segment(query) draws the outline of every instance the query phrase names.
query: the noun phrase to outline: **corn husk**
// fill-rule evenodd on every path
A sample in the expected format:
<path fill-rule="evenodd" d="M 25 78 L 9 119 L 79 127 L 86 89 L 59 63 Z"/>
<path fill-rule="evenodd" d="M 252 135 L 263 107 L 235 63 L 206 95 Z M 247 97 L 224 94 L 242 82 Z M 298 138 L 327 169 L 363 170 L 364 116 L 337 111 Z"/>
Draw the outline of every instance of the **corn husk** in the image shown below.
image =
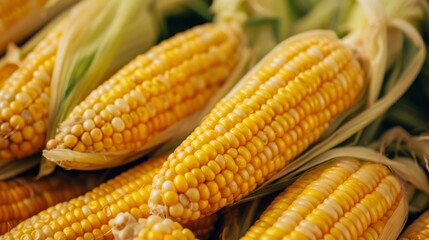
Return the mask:
<path fill-rule="evenodd" d="M 0 28 L 0 54 L 4 51 L 9 43 L 17 42 L 21 40 L 42 26 L 51 19 L 65 9 L 70 6 L 77 2 L 79 0 L 57 0 L 53 2 L 48 2 L 44 5 L 40 5 L 36 4 L 37 0 L 30 0 L 30 9 L 28 13 L 21 18 L 15 23 L 10 27 L 3 30 L 2 32 Z"/>

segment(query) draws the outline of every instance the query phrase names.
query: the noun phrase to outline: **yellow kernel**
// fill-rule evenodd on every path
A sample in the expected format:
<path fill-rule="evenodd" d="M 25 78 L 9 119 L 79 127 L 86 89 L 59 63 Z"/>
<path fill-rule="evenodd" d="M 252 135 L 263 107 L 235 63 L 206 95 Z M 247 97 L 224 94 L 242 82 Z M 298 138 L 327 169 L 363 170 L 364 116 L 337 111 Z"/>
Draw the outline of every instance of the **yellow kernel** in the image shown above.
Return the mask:
<path fill-rule="evenodd" d="M 165 204 L 169 206 L 173 206 L 173 205 L 177 204 L 179 199 L 177 193 L 174 191 L 169 191 L 164 194 L 164 198 L 163 199 Z"/>
<path fill-rule="evenodd" d="M 77 144 L 78 140 L 76 136 L 69 134 L 64 137 L 64 145 L 69 148 L 72 148 Z"/>
<path fill-rule="evenodd" d="M 93 120 L 89 119 L 87 120 L 85 120 L 83 124 L 83 127 L 85 131 L 90 132 L 94 127 L 95 129 L 95 124 Z"/>
<path fill-rule="evenodd" d="M 17 115 L 13 115 L 10 119 L 9 122 L 11 126 L 13 129 L 14 130 L 19 130 L 23 129 L 25 125 L 25 121 L 24 120 L 21 116 Z"/>
<path fill-rule="evenodd" d="M 189 187 L 194 187 L 198 186 L 198 182 L 196 177 L 190 172 L 188 172 L 184 174 L 185 177 Z"/>
<path fill-rule="evenodd" d="M 82 125 L 80 124 L 76 124 L 78 125 L 74 125 L 71 129 L 71 133 L 77 137 L 79 137 L 83 134 L 84 130 Z"/>
<path fill-rule="evenodd" d="M 121 116 L 122 121 L 123 121 L 126 128 L 131 128 L 133 126 L 133 122 L 131 116 L 129 114 L 125 114 Z"/>
<path fill-rule="evenodd" d="M 93 144 L 94 150 L 98 152 L 103 150 L 104 148 L 104 146 L 102 142 L 97 142 Z"/>
<path fill-rule="evenodd" d="M 20 102 L 16 101 L 12 101 L 9 106 L 11 109 L 15 114 L 20 114 L 18 113 L 22 112 L 23 108 L 23 106 Z"/>
<path fill-rule="evenodd" d="M 178 163 L 175 168 L 174 167 L 176 173 L 180 175 L 183 175 L 189 171 L 185 164 L 183 163 Z"/>
<path fill-rule="evenodd" d="M 102 126 L 101 130 L 104 136 L 109 137 L 113 134 L 113 128 L 111 124 L 110 123 L 106 123 Z"/>
<path fill-rule="evenodd" d="M 199 168 L 200 166 L 198 159 L 198 158 L 192 155 L 187 155 L 189 156 L 186 156 L 184 160 L 184 164 L 190 169 Z"/>
<path fill-rule="evenodd" d="M 4 108 L 3 110 L 2 108 L 1 115 L 2 119 L 6 121 L 7 121 L 12 117 L 13 113 L 13 111 L 9 108 Z"/>
<path fill-rule="evenodd" d="M 25 153 L 31 153 L 33 151 L 33 147 L 31 143 L 24 141 L 26 142 L 22 142 L 20 145 L 21 152 L 22 150 Z"/>
<path fill-rule="evenodd" d="M 215 179 L 215 174 L 211 169 L 211 168 L 207 166 L 203 166 L 201 169 L 203 173 L 206 180 L 207 181 L 211 181 Z"/>
<path fill-rule="evenodd" d="M 26 126 L 26 128 L 25 126 L 22 132 L 22 136 L 23 134 L 24 139 L 29 140 L 33 138 L 35 134 L 34 129 L 34 128 L 30 126 Z"/>
<path fill-rule="evenodd" d="M 173 206 L 170 206 L 169 208 L 169 212 L 172 217 L 180 217 L 184 212 L 184 208 L 181 204 L 177 204 Z"/>
<path fill-rule="evenodd" d="M 99 128 L 95 128 L 91 130 L 90 134 L 92 138 L 92 139 L 94 142 L 98 142 L 102 140 L 103 136 L 102 132 Z"/>
<path fill-rule="evenodd" d="M 13 133 L 10 137 L 10 138 L 13 143 L 17 143 L 18 144 L 22 142 L 23 141 L 23 137 L 21 133 L 22 132 L 17 132 Z"/>
<path fill-rule="evenodd" d="M 85 152 L 86 148 L 84 144 L 80 142 L 79 141 L 73 149 L 74 151 L 81 152 Z"/>
<path fill-rule="evenodd" d="M 88 132 L 84 132 L 81 137 L 81 140 L 83 144 L 87 146 L 91 146 L 93 143 L 92 139 L 89 133 Z"/>
<path fill-rule="evenodd" d="M 44 133 L 46 130 L 46 126 L 44 121 L 42 120 L 38 120 L 40 121 L 36 121 L 33 125 L 35 132 L 38 134 Z"/>
<path fill-rule="evenodd" d="M 56 148 L 58 144 L 58 141 L 54 139 L 51 139 L 47 142 L 46 147 L 48 150 Z"/>
<path fill-rule="evenodd" d="M 114 117 L 116 118 L 113 118 L 111 123 L 114 130 L 114 131 L 119 132 L 121 132 L 125 130 L 125 125 L 124 121 L 120 118 L 118 117 Z"/>
<path fill-rule="evenodd" d="M 199 192 L 197 188 L 190 188 L 185 192 L 187 193 L 185 193 L 187 197 L 188 197 L 190 201 L 194 202 L 198 202 L 200 200 L 200 196 Z"/>
<path fill-rule="evenodd" d="M 204 174 L 200 168 L 195 168 L 197 169 L 192 169 L 191 172 L 195 177 L 197 179 L 198 183 L 202 183 L 206 180 Z"/>
<path fill-rule="evenodd" d="M 123 142 L 123 138 L 122 134 L 118 133 L 114 133 L 113 136 L 113 138 L 112 138 L 115 145 L 118 145 L 122 143 Z"/>
<path fill-rule="evenodd" d="M 182 175 L 177 175 L 174 179 L 174 184 L 178 192 L 182 192 L 182 193 L 186 192 L 188 188 L 188 184 L 185 177 Z"/>
<path fill-rule="evenodd" d="M 122 135 L 123 134 L 124 141 L 125 143 L 129 143 L 131 140 L 131 131 L 127 129 L 128 130 L 123 131 Z"/>
<path fill-rule="evenodd" d="M 198 187 L 200 197 L 202 200 L 206 200 L 210 198 L 210 193 L 209 189 L 206 184 L 200 184 Z"/>

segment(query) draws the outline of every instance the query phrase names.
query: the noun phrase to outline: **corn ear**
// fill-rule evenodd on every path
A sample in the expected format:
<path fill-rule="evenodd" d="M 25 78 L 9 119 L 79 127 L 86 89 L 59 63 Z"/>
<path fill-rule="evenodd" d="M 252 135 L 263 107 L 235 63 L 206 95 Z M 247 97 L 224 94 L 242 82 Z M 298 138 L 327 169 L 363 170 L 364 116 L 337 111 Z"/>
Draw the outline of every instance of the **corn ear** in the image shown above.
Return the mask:
<path fill-rule="evenodd" d="M 315 31 L 295 36 L 280 44 L 243 78 L 225 98 L 221 100 L 190 136 L 177 147 L 154 181 L 150 202 L 151 210 L 155 213 L 183 222 L 200 218 L 211 214 L 223 207 L 232 204 L 242 198 L 267 181 L 294 158 L 319 138 L 326 131 L 333 120 L 355 103 L 362 93 L 365 84 L 363 68 L 354 54 L 331 32 Z M 178 199 L 186 199 L 185 204 L 178 201 L 169 201 L 171 195 Z"/>
<path fill-rule="evenodd" d="M 228 24 L 205 24 L 186 31 L 161 43 L 146 53 L 137 57 L 91 93 L 88 97 L 72 110 L 65 121 L 59 125 L 56 137 L 47 142 L 47 149 L 43 153 L 45 158 L 63 167 L 86 170 L 111 167 L 133 160 L 153 147 L 171 138 L 190 128 L 215 101 L 236 81 L 237 71 L 243 68 L 245 42 L 241 30 L 234 25 Z"/>
<path fill-rule="evenodd" d="M 360 162 L 355 159 L 341 158 L 316 168 L 305 173 L 301 176 L 275 199 L 258 220 L 241 239 L 245 240 L 256 239 L 303 239 L 307 238 L 320 239 L 377 239 L 388 232 L 391 237 L 399 235 L 400 228 L 396 227 L 396 232 L 392 233 L 391 222 L 401 225 L 405 223 L 407 210 L 407 206 L 401 185 L 400 180 L 391 173 L 388 168 L 380 164 Z"/>

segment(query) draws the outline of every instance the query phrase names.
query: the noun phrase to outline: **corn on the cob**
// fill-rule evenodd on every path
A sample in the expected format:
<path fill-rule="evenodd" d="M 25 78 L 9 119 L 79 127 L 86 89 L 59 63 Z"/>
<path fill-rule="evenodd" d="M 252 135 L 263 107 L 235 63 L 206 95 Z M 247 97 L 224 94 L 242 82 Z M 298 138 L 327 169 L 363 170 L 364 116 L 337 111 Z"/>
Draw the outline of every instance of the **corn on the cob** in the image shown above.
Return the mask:
<path fill-rule="evenodd" d="M 59 127 L 55 138 L 48 141 L 46 149 L 69 149 L 77 152 L 92 153 L 138 152 L 140 148 L 158 133 L 194 112 L 201 109 L 214 92 L 227 78 L 238 60 L 241 43 L 241 36 L 231 25 L 205 24 L 179 34 L 161 43 L 145 54 L 141 55 L 124 67 L 115 75 L 92 92 L 82 103 L 75 107 L 68 117 Z M 49 159 L 49 155 L 44 155 Z"/>
<path fill-rule="evenodd" d="M 403 199 L 403 194 L 399 180 L 383 165 L 359 161 L 354 159 L 344 158 L 332 162 L 324 166 L 311 170 L 300 177 L 274 200 L 260 218 L 241 239 L 245 240 L 258 239 L 377 239 L 389 218 L 398 206 L 399 202 Z"/>
<path fill-rule="evenodd" d="M 7 161 L 16 158 L 21 158 L 32 154 L 42 149 L 44 145 L 47 128 L 47 119 L 50 89 L 50 82 L 54 64 L 59 38 L 62 33 L 61 26 L 58 26 L 42 41 L 35 48 L 23 61 L 21 65 L 6 81 L 0 90 L 0 151 L 0 160 Z"/>
<path fill-rule="evenodd" d="M 70 175 L 63 172 L 57 172 L 51 175 L 36 181 L 29 177 L 22 177 L 6 181 L 0 182 L 0 235 L 5 233 L 20 222 L 57 203 L 71 199 L 83 193 L 88 190 L 86 185 L 81 182 L 74 179 Z"/>
<path fill-rule="evenodd" d="M 155 177 L 149 202 L 151 211 L 185 222 L 209 215 L 221 208 L 245 196 L 267 180 L 286 165 L 290 160 L 302 152 L 322 135 L 332 120 L 350 106 L 361 93 L 364 83 L 364 73 L 360 64 L 349 48 L 340 42 L 337 37 L 323 32 L 285 41 L 274 50 L 242 80 L 243 84 L 237 87 L 235 91 L 220 102 L 194 131 L 169 157 L 159 174 Z"/>
<path fill-rule="evenodd" d="M 409 225 L 401 235 L 398 240 L 406 240 L 429 239 L 429 210 L 426 210 L 426 211 Z"/>
<path fill-rule="evenodd" d="M 153 177 L 159 170 L 162 164 L 166 160 L 166 156 L 151 159 L 104 183 L 86 194 L 71 200 L 49 208 L 22 222 L 9 232 L 4 235 L 0 239 L 18 239 L 22 238 L 43 239 L 49 238 L 62 239 L 112 239 L 111 226 L 111 221 L 121 212 L 130 212 L 133 217 L 138 218 L 149 217 L 149 210 L 147 204 Z"/>
<path fill-rule="evenodd" d="M 8 0 L 0 0 L 0 35 L 6 30 L 12 26 L 17 22 L 28 14 L 35 9 L 42 7 L 48 0 L 16 0 L 12 1 Z"/>
<path fill-rule="evenodd" d="M 190 240 L 197 239 L 191 230 L 168 218 L 163 219 L 160 216 L 154 215 L 149 216 L 147 219 L 141 219 L 137 222 L 133 217 L 128 214 L 121 214 L 115 219 L 114 224 L 114 231 L 115 239 L 120 240 L 166 240 Z"/>

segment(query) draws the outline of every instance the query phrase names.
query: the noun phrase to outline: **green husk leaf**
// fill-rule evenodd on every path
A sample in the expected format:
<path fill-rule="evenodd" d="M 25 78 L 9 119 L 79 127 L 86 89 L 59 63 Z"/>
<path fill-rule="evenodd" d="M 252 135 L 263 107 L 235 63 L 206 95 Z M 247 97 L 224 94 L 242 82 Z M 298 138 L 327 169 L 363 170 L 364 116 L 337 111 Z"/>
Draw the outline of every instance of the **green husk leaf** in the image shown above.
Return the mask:
<path fill-rule="evenodd" d="M 37 4 L 31 4 L 31 10 L 29 13 L 0 35 L 0 53 L 4 51 L 6 47 L 10 42 L 15 43 L 21 40 L 42 26 L 51 19 L 65 9 L 70 6 L 74 4 L 78 0 L 58 0 L 52 4 L 48 7 L 42 6 L 38 7 Z M 32 0 L 35 2 L 37 0 Z"/>

